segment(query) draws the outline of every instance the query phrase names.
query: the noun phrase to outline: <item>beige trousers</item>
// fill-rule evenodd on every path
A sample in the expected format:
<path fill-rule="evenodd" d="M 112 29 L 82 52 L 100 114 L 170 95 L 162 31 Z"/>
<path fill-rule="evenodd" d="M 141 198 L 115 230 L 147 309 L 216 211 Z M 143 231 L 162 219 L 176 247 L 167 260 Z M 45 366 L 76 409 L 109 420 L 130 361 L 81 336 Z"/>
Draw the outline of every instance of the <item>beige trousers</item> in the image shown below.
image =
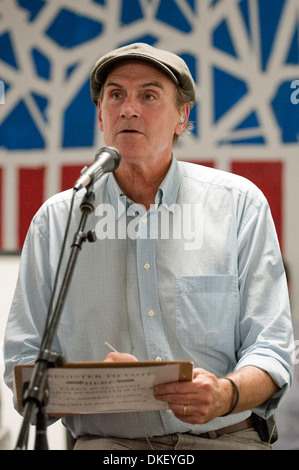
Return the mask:
<path fill-rule="evenodd" d="M 78 438 L 73 450 L 159 450 L 163 451 L 178 450 L 271 450 L 271 445 L 261 441 L 256 431 L 252 428 L 221 436 L 215 439 L 207 439 L 188 434 L 172 434 L 167 436 L 138 439 L 110 438 L 103 438 L 91 435 L 85 435 Z"/>

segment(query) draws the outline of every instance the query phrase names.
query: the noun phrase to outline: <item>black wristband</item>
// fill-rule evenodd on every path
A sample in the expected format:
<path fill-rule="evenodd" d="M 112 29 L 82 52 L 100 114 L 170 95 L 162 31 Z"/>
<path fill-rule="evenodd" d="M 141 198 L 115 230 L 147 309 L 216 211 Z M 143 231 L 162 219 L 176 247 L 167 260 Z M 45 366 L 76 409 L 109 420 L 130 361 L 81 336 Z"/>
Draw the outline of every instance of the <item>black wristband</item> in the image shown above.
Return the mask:
<path fill-rule="evenodd" d="M 223 417 L 228 415 L 232 413 L 234 411 L 238 404 L 239 400 L 239 389 L 235 382 L 230 378 L 228 377 L 223 377 L 223 379 L 229 380 L 233 386 L 235 393 L 235 400 L 231 408 L 226 414 L 222 415 Z"/>

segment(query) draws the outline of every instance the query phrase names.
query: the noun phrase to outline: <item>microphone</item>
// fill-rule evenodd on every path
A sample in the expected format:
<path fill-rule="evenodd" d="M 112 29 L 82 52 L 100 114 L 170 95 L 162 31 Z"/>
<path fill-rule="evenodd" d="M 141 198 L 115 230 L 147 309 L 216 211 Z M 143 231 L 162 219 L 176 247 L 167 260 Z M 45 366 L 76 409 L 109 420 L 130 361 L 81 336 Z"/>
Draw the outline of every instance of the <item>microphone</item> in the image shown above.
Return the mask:
<path fill-rule="evenodd" d="M 90 167 L 85 166 L 81 171 L 81 175 L 75 184 L 73 189 L 77 191 L 89 185 L 94 183 L 104 175 L 105 173 L 112 172 L 118 168 L 121 158 L 119 152 L 115 147 L 101 147 L 96 153 L 94 162 Z"/>

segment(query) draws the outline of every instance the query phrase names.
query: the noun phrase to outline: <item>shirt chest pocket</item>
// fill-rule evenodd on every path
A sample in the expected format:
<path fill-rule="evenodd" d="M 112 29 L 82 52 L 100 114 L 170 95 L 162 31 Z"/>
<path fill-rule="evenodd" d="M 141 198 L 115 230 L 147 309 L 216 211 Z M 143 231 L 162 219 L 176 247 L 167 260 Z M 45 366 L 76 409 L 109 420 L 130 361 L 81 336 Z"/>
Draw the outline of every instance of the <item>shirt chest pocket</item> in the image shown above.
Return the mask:
<path fill-rule="evenodd" d="M 176 319 L 177 335 L 180 342 L 183 346 L 196 350 L 201 350 L 204 348 L 212 347 L 216 349 L 222 349 L 226 345 L 233 345 L 237 326 L 236 320 L 239 314 L 239 306 L 238 283 L 237 276 L 233 275 L 209 275 L 207 276 L 180 276 L 176 278 Z"/>

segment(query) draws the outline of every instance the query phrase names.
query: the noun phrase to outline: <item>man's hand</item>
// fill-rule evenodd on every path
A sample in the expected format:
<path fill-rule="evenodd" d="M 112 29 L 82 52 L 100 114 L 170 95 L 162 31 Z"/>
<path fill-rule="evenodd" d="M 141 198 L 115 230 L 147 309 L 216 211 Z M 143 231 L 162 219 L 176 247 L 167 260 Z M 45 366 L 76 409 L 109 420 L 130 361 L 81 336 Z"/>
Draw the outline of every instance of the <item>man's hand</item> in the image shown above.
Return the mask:
<path fill-rule="evenodd" d="M 139 360 L 134 356 L 130 354 L 126 353 L 114 352 L 109 352 L 104 361 L 102 362 L 135 362 Z"/>
<path fill-rule="evenodd" d="M 184 382 L 176 382 L 158 385 L 154 387 L 154 394 L 156 399 L 168 402 L 169 407 L 177 417 L 183 421 L 193 424 L 202 424 L 207 422 L 218 416 L 222 415 L 229 411 L 234 397 L 234 391 L 230 382 L 224 379 L 219 379 L 214 375 L 204 369 L 196 368 L 194 371 L 194 377 L 192 381 Z"/>
<path fill-rule="evenodd" d="M 194 380 L 187 382 L 176 382 L 158 385 L 154 387 L 154 394 L 156 399 L 168 402 L 170 408 L 180 420 L 193 424 L 203 424 L 217 417 L 222 416 L 230 411 L 235 401 L 235 391 L 233 386 L 230 381 L 224 378 L 219 378 L 204 369 L 196 368 L 194 371 Z M 279 390 L 278 386 L 267 372 L 254 366 L 245 366 L 228 376 L 236 383 L 239 390 L 239 401 L 234 413 L 252 409 L 262 404 Z"/>

